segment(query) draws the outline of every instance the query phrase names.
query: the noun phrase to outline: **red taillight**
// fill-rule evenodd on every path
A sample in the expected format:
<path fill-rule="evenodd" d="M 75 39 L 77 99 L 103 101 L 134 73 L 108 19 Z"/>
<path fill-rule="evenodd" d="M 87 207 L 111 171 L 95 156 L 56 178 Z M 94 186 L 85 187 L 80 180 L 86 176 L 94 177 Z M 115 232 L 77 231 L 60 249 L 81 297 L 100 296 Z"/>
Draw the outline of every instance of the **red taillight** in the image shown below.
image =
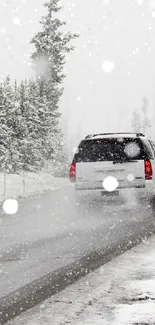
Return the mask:
<path fill-rule="evenodd" d="M 71 164 L 70 169 L 70 178 L 71 182 L 75 182 L 76 180 L 76 164 Z"/>
<path fill-rule="evenodd" d="M 144 162 L 145 166 L 145 179 L 148 180 L 152 180 L 152 177 L 153 175 L 151 162 L 148 160 L 147 160 Z"/>

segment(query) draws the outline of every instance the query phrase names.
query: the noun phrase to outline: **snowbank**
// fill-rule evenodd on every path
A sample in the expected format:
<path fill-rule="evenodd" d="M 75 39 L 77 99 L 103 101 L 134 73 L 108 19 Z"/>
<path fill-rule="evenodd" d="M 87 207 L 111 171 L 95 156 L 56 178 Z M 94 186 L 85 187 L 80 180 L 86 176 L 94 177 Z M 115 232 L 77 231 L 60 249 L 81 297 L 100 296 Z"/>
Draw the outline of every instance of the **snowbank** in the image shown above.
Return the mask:
<path fill-rule="evenodd" d="M 155 236 L 142 244 L 103 266 L 91 274 L 88 275 L 76 283 L 55 296 L 45 301 L 45 302 L 20 316 L 19 318 L 9 323 L 11 325 L 38 325 L 53 324 L 58 325 L 62 324 L 81 325 L 113 325 L 154 324 L 155 318 Z"/>
<path fill-rule="evenodd" d="M 43 171 L 36 173 L 27 172 L 18 174 L 8 174 L 4 175 L 4 173 L 0 173 L 0 201 L 2 202 L 4 199 L 9 198 L 27 197 L 33 194 L 37 194 L 44 191 L 49 190 L 53 190 L 58 189 L 65 185 L 69 185 L 69 180 L 66 178 L 57 178 L 53 177 L 50 170 L 43 170 Z"/>

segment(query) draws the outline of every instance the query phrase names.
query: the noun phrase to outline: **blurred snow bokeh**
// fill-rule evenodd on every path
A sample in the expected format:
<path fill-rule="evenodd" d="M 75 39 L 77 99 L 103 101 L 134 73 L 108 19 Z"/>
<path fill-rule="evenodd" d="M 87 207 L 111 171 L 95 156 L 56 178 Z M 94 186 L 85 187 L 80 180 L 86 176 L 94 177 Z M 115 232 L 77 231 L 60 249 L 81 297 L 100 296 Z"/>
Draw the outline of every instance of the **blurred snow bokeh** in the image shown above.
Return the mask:
<path fill-rule="evenodd" d="M 124 150 L 127 156 L 131 158 L 133 158 L 139 155 L 140 151 L 140 150 L 139 146 L 135 143 L 130 143 L 128 144 L 127 144 Z"/>
<path fill-rule="evenodd" d="M 129 181 L 133 181 L 134 179 L 134 175 L 133 174 L 129 174 L 127 177 L 128 182 Z"/>
<path fill-rule="evenodd" d="M 21 21 L 19 17 L 13 17 L 13 19 L 12 20 L 14 25 L 21 26 Z"/>
<path fill-rule="evenodd" d="M 106 73 L 111 73 L 113 70 L 115 66 L 114 62 L 106 60 L 106 61 L 103 62 L 102 66 L 102 70 Z"/>
<path fill-rule="evenodd" d="M 118 182 L 116 178 L 111 176 L 109 176 L 105 178 L 103 182 L 103 187 L 106 191 L 111 192 L 115 190 L 116 190 L 116 189 L 118 186 Z"/>
<path fill-rule="evenodd" d="M 4 201 L 3 206 L 3 211 L 7 214 L 12 215 L 17 213 L 18 209 L 18 201 L 14 199 L 8 199 Z"/>

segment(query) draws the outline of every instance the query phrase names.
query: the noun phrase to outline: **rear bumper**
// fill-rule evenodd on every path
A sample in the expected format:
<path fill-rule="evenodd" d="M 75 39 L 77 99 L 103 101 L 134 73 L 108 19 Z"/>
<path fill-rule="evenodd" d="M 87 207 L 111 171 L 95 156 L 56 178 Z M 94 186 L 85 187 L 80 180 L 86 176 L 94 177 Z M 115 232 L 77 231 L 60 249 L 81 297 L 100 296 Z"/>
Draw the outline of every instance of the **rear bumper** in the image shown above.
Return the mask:
<path fill-rule="evenodd" d="M 102 182 L 95 183 L 93 182 L 87 182 L 84 181 L 80 182 L 76 182 L 76 189 L 79 190 L 101 190 L 103 191 L 104 189 L 102 183 Z M 141 186 L 136 186 L 136 187 L 131 183 L 130 187 L 129 184 L 125 186 L 121 186 L 119 183 L 119 188 L 118 186 L 117 190 L 121 190 L 120 191 L 125 189 L 138 188 L 142 189 L 146 188 L 146 184 Z"/>
<path fill-rule="evenodd" d="M 125 196 L 127 197 L 132 191 L 132 196 L 133 194 L 135 198 L 140 199 L 146 198 L 147 199 L 153 199 L 151 198 L 155 197 L 155 184 L 153 181 L 149 180 L 150 181 L 145 181 L 145 186 L 141 187 L 132 187 L 134 186 L 128 187 L 118 187 L 117 189 L 119 192 L 121 196 Z M 78 191 L 82 191 L 99 192 L 104 191 L 104 188 L 102 187 L 102 183 L 97 186 L 93 186 L 93 183 L 86 183 L 82 182 L 80 183 L 76 183 L 76 190 Z"/>

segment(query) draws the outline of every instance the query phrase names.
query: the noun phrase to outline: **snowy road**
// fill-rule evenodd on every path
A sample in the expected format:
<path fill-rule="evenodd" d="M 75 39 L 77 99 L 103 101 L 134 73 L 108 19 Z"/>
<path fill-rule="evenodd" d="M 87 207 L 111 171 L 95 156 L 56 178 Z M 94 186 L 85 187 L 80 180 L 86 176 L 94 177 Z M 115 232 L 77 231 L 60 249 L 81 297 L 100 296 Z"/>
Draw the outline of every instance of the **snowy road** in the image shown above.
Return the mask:
<path fill-rule="evenodd" d="M 105 265 L 92 272 L 64 290 L 16 318 L 12 321 L 7 324 L 9 325 L 64 325 L 68 324 L 73 325 L 155 325 L 155 276 L 154 272 L 155 268 L 155 236 L 153 236 L 136 247 L 135 247 L 114 259 Z"/>
<path fill-rule="evenodd" d="M 90 259 L 94 259 L 92 252 L 104 253 L 105 257 L 104 262 L 108 261 L 108 255 L 110 251 L 112 255 L 125 249 L 125 241 L 130 244 L 135 241 L 155 231 L 155 220 L 153 211 L 144 205 L 126 206 L 122 206 L 118 199 L 110 201 L 106 205 L 101 197 L 96 200 L 77 206 L 74 196 L 73 186 L 70 186 L 53 192 L 48 192 L 38 197 L 33 197 L 20 201 L 20 209 L 15 217 L 2 215 L 0 227 L 1 234 L 0 239 L 0 298 L 1 298 L 41 277 L 73 262 L 80 259 L 90 253 Z"/>

